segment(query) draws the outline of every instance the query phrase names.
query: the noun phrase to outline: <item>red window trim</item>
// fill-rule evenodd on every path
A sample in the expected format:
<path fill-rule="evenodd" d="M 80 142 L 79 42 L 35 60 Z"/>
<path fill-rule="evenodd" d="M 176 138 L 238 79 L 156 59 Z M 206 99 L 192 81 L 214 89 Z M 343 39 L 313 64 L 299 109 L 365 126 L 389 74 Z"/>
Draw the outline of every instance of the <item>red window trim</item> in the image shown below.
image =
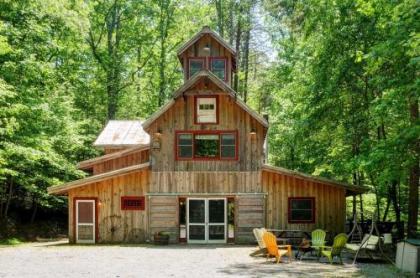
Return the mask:
<path fill-rule="evenodd" d="M 143 196 L 121 196 L 120 200 L 121 204 L 121 210 L 137 210 L 141 211 L 145 210 L 145 197 Z M 138 207 L 129 207 L 124 205 L 124 201 L 127 200 L 140 200 L 140 206 Z"/>
<path fill-rule="evenodd" d="M 194 124 L 199 125 L 220 124 L 219 123 L 219 96 L 217 95 L 195 95 L 194 98 Z M 198 109 L 197 102 L 198 104 L 197 99 L 200 98 L 215 98 L 216 100 L 216 122 L 200 122 L 200 124 L 197 120 Z"/>
<path fill-rule="evenodd" d="M 190 61 L 199 60 L 199 61 L 203 61 L 203 65 L 202 69 L 206 69 L 207 68 L 206 61 L 206 57 L 188 57 L 188 79 L 191 78 L 190 71 Z"/>
<path fill-rule="evenodd" d="M 316 210 L 315 201 L 315 197 L 289 197 L 288 200 L 288 222 L 291 223 L 315 223 L 315 215 Z M 312 219 L 307 221 L 303 220 L 292 220 L 291 217 L 291 202 L 294 200 L 311 200 L 312 202 Z"/>
<path fill-rule="evenodd" d="M 77 226 L 76 219 L 76 212 L 77 214 L 76 205 L 76 201 L 79 200 L 91 200 L 95 201 L 95 243 L 98 243 L 99 238 L 98 221 L 99 216 L 98 199 L 97 197 L 74 197 L 73 200 L 73 237 L 74 243 L 77 243 L 76 232 L 76 224 Z"/>
<path fill-rule="evenodd" d="M 226 82 L 228 81 L 227 63 L 227 57 L 221 56 L 216 56 L 214 57 L 209 57 L 209 64 L 208 62 L 209 66 L 208 67 L 211 72 L 212 70 L 212 61 L 215 60 L 224 60 L 225 64 L 225 78 L 222 80 Z"/>
<path fill-rule="evenodd" d="M 239 145 L 238 136 L 238 130 L 181 130 L 183 131 L 177 130 L 175 133 L 175 142 L 174 146 L 175 158 L 178 161 L 234 161 L 238 161 L 238 149 Z M 219 135 L 219 156 L 214 158 L 202 158 L 194 157 L 194 139 L 195 135 L 199 135 L 201 134 L 212 134 Z M 235 158 L 221 158 L 220 153 L 221 144 L 220 143 L 220 134 L 235 134 Z M 192 151 L 192 158 L 183 158 L 179 157 L 178 152 L 178 134 L 190 134 L 193 136 Z"/>

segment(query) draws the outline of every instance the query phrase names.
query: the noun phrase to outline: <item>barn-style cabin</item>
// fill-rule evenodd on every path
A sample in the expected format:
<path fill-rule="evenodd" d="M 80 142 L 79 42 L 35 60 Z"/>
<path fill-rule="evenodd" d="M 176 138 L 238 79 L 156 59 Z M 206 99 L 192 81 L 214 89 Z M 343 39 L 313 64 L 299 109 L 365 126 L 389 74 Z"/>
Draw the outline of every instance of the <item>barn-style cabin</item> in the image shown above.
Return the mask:
<path fill-rule="evenodd" d="M 77 166 L 91 174 L 86 178 L 49 188 L 49 193 L 68 196 L 70 243 L 141 242 L 152 241 L 155 232 L 169 232 L 171 242 L 203 243 L 254 242 L 252 228 L 259 227 L 310 231 L 316 228 L 322 228 L 332 232 L 342 232 L 345 226 L 346 196 L 364 192 L 362 188 L 265 164 L 268 121 L 243 102 L 231 86 L 233 73 L 236 69 L 236 53 L 219 35 L 206 26 L 179 49 L 178 56 L 183 68 L 185 82 L 173 95 L 172 99 L 145 121 L 109 121 L 93 145 L 104 149 L 105 155 L 82 162 Z"/>

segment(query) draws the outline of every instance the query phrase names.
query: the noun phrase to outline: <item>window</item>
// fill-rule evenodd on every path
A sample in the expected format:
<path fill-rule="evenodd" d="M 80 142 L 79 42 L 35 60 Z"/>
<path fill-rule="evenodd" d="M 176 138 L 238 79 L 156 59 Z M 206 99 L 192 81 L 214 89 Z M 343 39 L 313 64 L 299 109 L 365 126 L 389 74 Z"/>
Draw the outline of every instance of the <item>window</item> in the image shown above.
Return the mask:
<path fill-rule="evenodd" d="M 193 76 L 194 74 L 198 72 L 204 68 L 205 59 L 203 58 L 190 58 L 189 61 L 189 77 Z"/>
<path fill-rule="evenodd" d="M 311 197 L 296 197 L 294 198 L 289 198 L 289 202 L 288 217 L 289 223 L 315 223 L 315 198 Z"/>
<path fill-rule="evenodd" d="M 210 67 L 211 67 L 210 70 L 218 77 L 223 80 L 227 80 L 226 75 L 226 59 L 224 58 L 211 58 Z"/>
<path fill-rule="evenodd" d="M 211 96 L 207 97 L 195 97 L 195 104 L 196 108 L 195 123 L 200 124 L 204 124 L 215 123 L 215 125 L 218 121 L 218 116 L 217 103 L 218 97 L 216 96 Z"/>
<path fill-rule="evenodd" d="M 184 131 L 176 133 L 176 160 L 183 160 L 194 159 L 199 160 L 212 159 L 229 160 L 236 160 L 238 155 L 237 152 L 237 131 L 232 131 Z"/>
<path fill-rule="evenodd" d="M 194 138 L 194 157 L 199 158 L 215 158 L 219 156 L 219 135 L 207 134 L 197 134 Z"/>
<path fill-rule="evenodd" d="M 144 210 L 145 208 L 145 197 L 143 196 L 125 196 L 121 197 L 121 209 L 124 210 Z"/>
<path fill-rule="evenodd" d="M 178 152 L 177 154 L 179 158 L 192 158 L 193 152 L 193 135 L 191 134 L 178 134 L 177 138 Z"/>
<path fill-rule="evenodd" d="M 236 138 L 235 134 L 229 133 L 225 134 L 221 134 L 221 158 L 224 159 L 230 158 L 231 159 L 236 157 Z"/>

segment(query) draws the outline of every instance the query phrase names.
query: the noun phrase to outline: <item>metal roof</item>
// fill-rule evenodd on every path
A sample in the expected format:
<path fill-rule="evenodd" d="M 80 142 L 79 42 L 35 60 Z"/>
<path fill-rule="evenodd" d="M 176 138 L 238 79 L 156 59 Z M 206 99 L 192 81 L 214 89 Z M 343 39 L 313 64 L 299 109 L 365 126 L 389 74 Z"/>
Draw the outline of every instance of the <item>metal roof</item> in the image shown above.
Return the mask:
<path fill-rule="evenodd" d="M 110 120 L 95 141 L 93 145 L 97 147 L 127 147 L 139 145 L 149 145 L 150 141 L 150 136 L 144 130 L 142 126 L 143 121 L 135 120 Z"/>

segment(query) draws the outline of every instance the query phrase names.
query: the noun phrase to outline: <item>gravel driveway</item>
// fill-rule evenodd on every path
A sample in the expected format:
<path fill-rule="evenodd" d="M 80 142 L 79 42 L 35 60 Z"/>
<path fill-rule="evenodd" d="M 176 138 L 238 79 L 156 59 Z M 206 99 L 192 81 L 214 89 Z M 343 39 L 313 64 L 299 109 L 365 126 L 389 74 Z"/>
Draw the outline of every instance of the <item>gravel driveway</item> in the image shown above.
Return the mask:
<path fill-rule="evenodd" d="M 284 263 L 277 265 L 263 258 L 253 258 L 248 255 L 256 247 L 242 246 L 208 246 L 174 245 L 162 247 L 158 247 L 151 245 L 116 245 L 72 246 L 64 242 L 24 244 L 14 247 L 0 247 L 0 277 L 190 277 L 284 277 L 371 277 L 378 275 L 377 277 L 396 277 L 395 269 L 387 265 L 373 264 L 359 264 L 356 267 L 346 262 L 343 266 L 320 263 L 314 260 L 294 261 L 290 264 Z"/>

